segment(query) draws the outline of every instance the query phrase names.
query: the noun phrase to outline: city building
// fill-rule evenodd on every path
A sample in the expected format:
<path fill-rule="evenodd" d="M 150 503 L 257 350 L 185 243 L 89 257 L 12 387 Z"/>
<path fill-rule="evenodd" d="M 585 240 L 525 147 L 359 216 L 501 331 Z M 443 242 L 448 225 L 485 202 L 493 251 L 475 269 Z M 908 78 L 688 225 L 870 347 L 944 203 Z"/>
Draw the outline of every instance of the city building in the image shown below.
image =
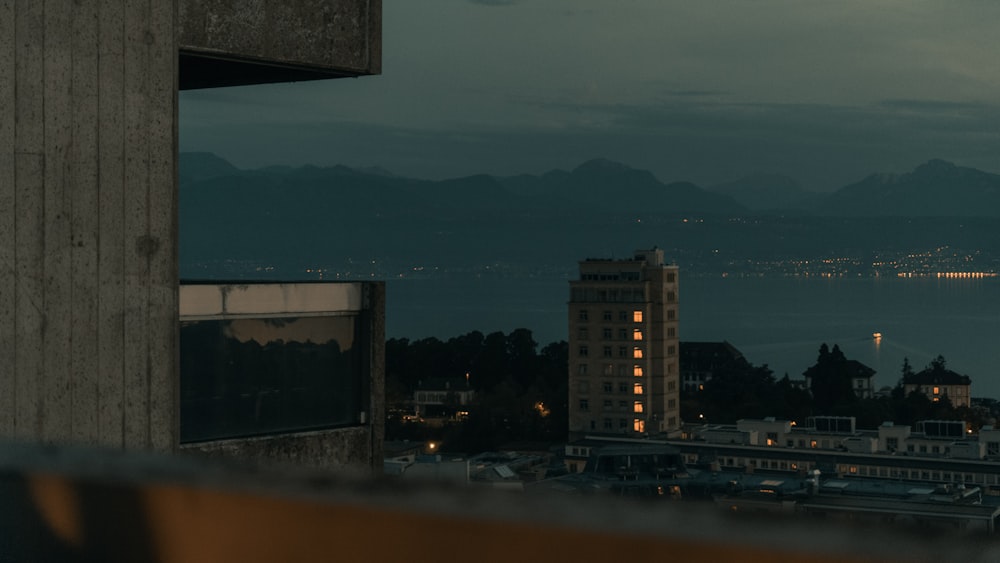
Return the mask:
<path fill-rule="evenodd" d="M 714 374 L 722 370 L 745 363 L 745 359 L 742 353 L 726 340 L 722 342 L 681 342 L 679 346 L 680 354 L 679 365 L 682 389 L 686 391 L 695 391 L 702 390 L 705 383 L 710 380 Z"/>
<path fill-rule="evenodd" d="M 911 374 L 904 377 L 903 386 L 905 395 L 915 392 L 922 393 L 931 400 L 935 402 L 947 399 L 953 407 L 969 407 L 971 403 L 971 378 L 966 375 L 962 375 L 945 368 L 943 364 L 932 363 L 931 366 L 915 374 Z"/>
<path fill-rule="evenodd" d="M 434 417 L 443 418 L 465 418 L 468 414 L 468 407 L 472 402 L 475 396 L 475 392 L 471 387 L 467 378 L 459 377 L 440 377 L 419 381 L 414 391 L 412 400 L 415 415 L 422 418 Z"/>
<path fill-rule="evenodd" d="M 571 438 L 587 433 L 598 433 L 637 436 L 676 431 L 680 424 L 679 397 L 678 266 L 665 264 L 663 250 L 637 250 L 630 259 L 588 259 L 579 263 L 580 279 L 570 281 L 569 324 L 569 431 Z"/>
<path fill-rule="evenodd" d="M 377 0 L 279 1 L 235 2 L 194 0 L 39 2 L 35 0 L 13 0 L 0 7 L 0 69 L 0 207 L 0 378 L 0 438 L 50 444 L 77 444 L 127 450 L 179 451 L 181 442 L 178 228 L 178 90 L 379 74 L 381 70 L 381 3 Z M 378 441 L 369 443 L 363 466 L 382 467 Z M 323 446 L 332 453 L 339 449 L 338 442 Z M 371 397 L 381 397 L 381 388 L 373 388 Z"/>

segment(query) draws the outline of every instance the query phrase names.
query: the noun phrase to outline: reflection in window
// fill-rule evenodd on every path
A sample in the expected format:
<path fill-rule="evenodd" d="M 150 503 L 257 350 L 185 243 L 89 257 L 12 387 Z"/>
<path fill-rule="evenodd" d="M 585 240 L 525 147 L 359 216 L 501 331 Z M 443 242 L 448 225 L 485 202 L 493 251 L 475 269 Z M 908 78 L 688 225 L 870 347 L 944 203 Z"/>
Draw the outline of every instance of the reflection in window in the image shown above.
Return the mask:
<path fill-rule="evenodd" d="M 641 348 L 639 347 L 634 347 L 633 352 L 633 358 L 634 358 L 638 359 L 643 358 L 643 352 Z"/>
<path fill-rule="evenodd" d="M 634 310 L 633 313 L 633 322 L 638 323 L 639 323 L 643 322 L 643 312 L 640 310 Z"/>
<path fill-rule="evenodd" d="M 634 401 L 633 410 L 633 412 L 638 413 L 640 413 L 644 412 L 644 406 L 642 402 L 640 401 Z"/>
<path fill-rule="evenodd" d="M 633 340 L 636 341 L 642 341 L 643 339 L 643 335 L 641 330 L 639 329 L 634 329 L 633 332 Z"/>
<path fill-rule="evenodd" d="M 356 425 L 361 423 L 362 401 L 362 353 L 356 333 L 356 316 L 324 316 L 318 317 L 251 318 L 182 321 L 180 327 L 180 441 L 187 442 Z"/>
<path fill-rule="evenodd" d="M 643 375 L 643 370 L 642 366 L 637 365 L 633 365 L 633 375 L 636 377 L 642 377 Z"/>
<path fill-rule="evenodd" d="M 634 419 L 633 423 L 634 421 L 633 430 L 636 432 L 644 432 L 644 420 L 640 419 Z"/>
<path fill-rule="evenodd" d="M 633 386 L 633 394 L 638 395 L 642 395 L 643 393 L 643 387 L 642 383 L 635 383 Z"/>

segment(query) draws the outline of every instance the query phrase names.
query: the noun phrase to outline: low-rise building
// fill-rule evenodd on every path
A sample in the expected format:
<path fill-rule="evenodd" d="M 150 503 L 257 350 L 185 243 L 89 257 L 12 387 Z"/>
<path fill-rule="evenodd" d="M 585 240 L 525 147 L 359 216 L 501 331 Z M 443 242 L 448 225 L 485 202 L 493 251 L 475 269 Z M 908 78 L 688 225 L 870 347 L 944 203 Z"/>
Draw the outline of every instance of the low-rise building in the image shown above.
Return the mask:
<path fill-rule="evenodd" d="M 903 384 L 905 395 L 915 392 L 922 393 L 934 402 L 948 400 L 953 407 L 969 407 L 971 403 L 971 378 L 966 375 L 962 375 L 945 368 L 943 361 L 935 361 L 926 369 L 918 373 L 905 376 Z"/>
<path fill-rule="evenodd" d="M 721 371 L 746 362 L 742 353 L 726 340 L 721 342 L 679 342 L 679 366 L 682 390 L 687 391 L 695 391 L 702 390 L 705 383 L 711 380 L 713 375 Z"/>

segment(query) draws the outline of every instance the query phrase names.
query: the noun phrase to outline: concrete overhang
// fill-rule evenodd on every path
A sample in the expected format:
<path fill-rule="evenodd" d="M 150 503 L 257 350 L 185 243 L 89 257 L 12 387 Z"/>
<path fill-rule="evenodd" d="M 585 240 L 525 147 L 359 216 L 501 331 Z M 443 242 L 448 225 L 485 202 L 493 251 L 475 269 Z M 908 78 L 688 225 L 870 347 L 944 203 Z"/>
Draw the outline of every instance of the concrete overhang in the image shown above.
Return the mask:
<path fill-rule="evenodd" d="M 204 88 L 362 76 L 381 74 L 381 0 L 178 0 L 179 86 L 181 90 Z"/>

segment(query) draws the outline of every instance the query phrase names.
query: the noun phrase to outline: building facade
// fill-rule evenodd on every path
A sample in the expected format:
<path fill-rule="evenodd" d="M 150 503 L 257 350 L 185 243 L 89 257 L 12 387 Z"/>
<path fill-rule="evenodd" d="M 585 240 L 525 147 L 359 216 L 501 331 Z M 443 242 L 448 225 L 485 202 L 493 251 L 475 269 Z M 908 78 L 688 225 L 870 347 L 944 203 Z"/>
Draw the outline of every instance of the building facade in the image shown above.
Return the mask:
<path fill-rule="evenodd" d="M 0 438 L 24 442 L 93 445 L 116 449 L 174 452 L 180 449 L 178 208 L 177 141 L 178 89 L 379 74 L 381 70 L 381 0 L 266 0 L 246 3 L 221 0 L 80 0 L 72 3 L 11 0 L 0 4 L 0 214 Z M 381 453 L 364 458 L 364 464 L 380 463 Z"/>
<path fill-rule="evenodd" d="M 571 437 L 594 433 L 639 436 L 678 430 L 680 423 L 679 399 L 678 266 L 665 264 L 662 249 L 638 250 L 630 259 L 588 259 L 580 262 L 580 279 L 570 281 L 569 324 L 569 432 Z"/>
<path fill-rule="evenodd" d="M 969 407 L 971 403 L 971 378 L 966 375 L 962 375 L 947 369 L 942 364 L 930 367 L 918 373 L 910 375 L 904 377 L 904 391 L 905 395 L 915 392 L 922 393 L 935 403 L 944 399 L 949 401 L 953 407 Z"/>

